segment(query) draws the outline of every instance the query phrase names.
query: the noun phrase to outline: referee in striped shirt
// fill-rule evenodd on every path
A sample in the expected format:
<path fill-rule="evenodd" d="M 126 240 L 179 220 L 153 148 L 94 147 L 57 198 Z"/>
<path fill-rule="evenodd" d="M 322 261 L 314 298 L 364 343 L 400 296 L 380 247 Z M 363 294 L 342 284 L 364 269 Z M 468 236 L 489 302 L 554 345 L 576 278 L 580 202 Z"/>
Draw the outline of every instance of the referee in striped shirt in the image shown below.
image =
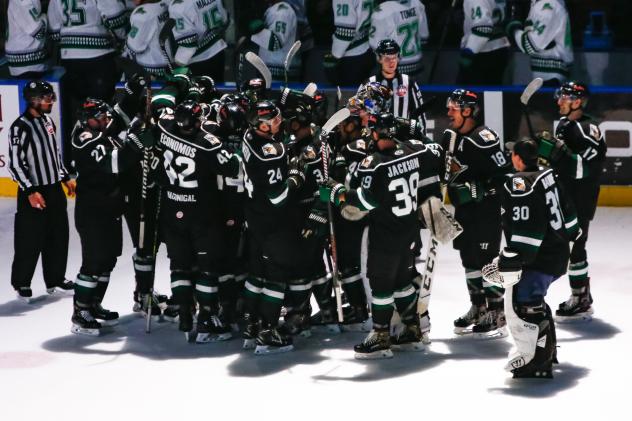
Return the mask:
<path fill-rule="evenodd" d="M 66 197 L 61 185 L 65 184 L 70 196 L 74 195 L 76 182 L 71 179 L 63 165 L 56 135 L 56 127 L 52 119 L 48 116 L 56 99 L 52 86 L 48 82 L 37 80 L 29 82 L 23 89 L 23 95 L 28 105 L 26 111 L 10 126 L 9 170 L 13 179 L 18 183 L 17 210 L 15 217 L 14 242 L 15 254 L 12 266 L 11 283 L 20 299 L 26 302 L 32 302 L 31 282 L 40 253 L 42 257 L 43 277 L 49 294 L 71 294 L 73 290 L 73 283 L 65 279 L 68 252 L 69 232 Z"/>
<path fill-rule="evenodd" d="M 422 95 L 417 83 L 406 74 L 399 72 L 398 67 L 400 56 L 400 48 L 396 41 L 389 39 L 384 39 L 379 42 L 375 51 L 378 63 L 381 68 L 379 73 L 370 77 L 367 82 L 378 82 L 383 85 L 388 87 L 392 90 L 393 94 L 388 112 L 392 114 L 396 117 L 400 117 L 417 121 L 422 133 L 425 134 L 426 130 L 426 119 L 421 107 L 423 103 Z"/>

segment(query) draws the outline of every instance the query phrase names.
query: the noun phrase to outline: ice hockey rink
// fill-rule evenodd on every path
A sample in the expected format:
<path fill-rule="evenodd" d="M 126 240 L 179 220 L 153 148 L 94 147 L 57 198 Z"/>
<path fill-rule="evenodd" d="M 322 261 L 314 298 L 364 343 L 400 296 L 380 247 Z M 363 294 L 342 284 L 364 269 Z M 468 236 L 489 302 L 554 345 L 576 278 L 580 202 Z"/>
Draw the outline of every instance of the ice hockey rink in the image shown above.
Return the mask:
<path fill-rule="evenodd" d="M 432 320 L 432 343 L 424 353 L 395 354 L 393 360 L 355 361 L 352 348 L 365 334 L 358 333 L 330 334 L 318 331 L 310 339 L 296 338 L 294 353 L 257 357 L 250 351 L 241 351 L 241 339 L 202 345 L 186 343 L 174 324 L 155 322 L 151 335 L 144 332 L 144 320 L 132 312 L 133 275 L 130 240 L 126 239 L 123 255 L 114 271 L 104 306 L 121 313 L 120 325 L 94 339 L 70 334 L 71 298 L 47 297 L 39 266 L 32 284 L 37 303 L 29 305 L 16 300 L 10 284 L 15 198 L 1 198 L 0 203 L 0 251 L 2 255 L 0 295 L 0 420 L 80 420 L 259 419 L 307 419 L 330 420 L 349 419 L 546 420 L 632 420 L 629 409 L 632 344 L 630 329 L 632 306 L 632 208 L 599 208 L 591 229 L 588 247 L 596 318 L 589 323 L 558 325 L 558 353 L 560 364 L 555 367 L 554 380 L 513 380 L 503 368 L 510 345 L 507 339 L 485 341 L 456 337 L 452 332 L 452 320 L 466 311 L 469 305 L 464 278 L 457 254 L 448 246 L 440 246 L 438 267 L 430 308 Z M 74 277 L 80 265 L 79 240 L 72 223 L 73 200 L 69 201 L 71 236 L 67 277 Z M 554 308 L 570 294 L 566 276 L 552 285 L 546 301 Z M 168 262 L 163 248 L 159 252 L 156 290 L 168 292 Z"/>

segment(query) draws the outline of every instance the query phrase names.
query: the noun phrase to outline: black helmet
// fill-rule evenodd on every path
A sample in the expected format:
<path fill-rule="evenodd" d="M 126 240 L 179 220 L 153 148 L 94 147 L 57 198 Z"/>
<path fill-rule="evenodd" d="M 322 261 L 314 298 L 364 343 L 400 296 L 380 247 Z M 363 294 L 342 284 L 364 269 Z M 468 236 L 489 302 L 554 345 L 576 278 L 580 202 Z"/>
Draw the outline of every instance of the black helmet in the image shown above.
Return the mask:
<path fill-rule="evenodd" d="M 51 95 L 53 101 L 56 101 L 56 95 L 51 84 L 45 81 L 41 80 L 32 80 L 25 85 L 22 92 L 24 99 L 29 103 L 36 98 L 40 98 Z"/>
<path fill-rule="evenodd" d="M 249 117 L 248 119 L 250 124 L 255 127 L 258 127 L 259 123 L 264 122 L 266 123 L 282 115 L 279 109 L 275 104 L 270 101 L 266 100 L 262 100 L 253 105 L 249 111 Z"/>
<path fill-rule="evenodd" d="M 111 116 L 111 109 L 109 105 L 104 101 L 99 99 L 93 98 L 87 98 L 80 106 L 77 112 L 77 118 L 79 122 L 83 125 L 87 124 L 88 120 L 93 119 L 100 119 L 104 115 Z"/>
<path fill-rule="evenodd" d="M 310 96 L 298 91 L 294 91 L 286 87 L 282 92 L 281 97 L 279 102 L 284 118 L 290 121 L 298 121 L 301 126 L 309 125 L 312 121 L 312 110 L 313 100 Z"/>
<path fill-rule="evenodd" d="M 587 101 L 589 94 L 588 86 L 580 82 L 573 81 L 569 81 L 562 84 L 555 92 L 554 96 L 556 100 L 563 96 L 567 96 L 574 100 L 575 99 L 581 99 L 583 104 Z"/>
<path fill-rule="evenodd" d="M 248 122 L 247 113 L 241 106 L 236 103 L 228 103 L 220 106 L 220 107 L 217 113 L 217 122 L 225 135 L 233 135 L 241 133 L 247 126 Z"/>
<path fill-rule="evenodd" d="M 203 112 L 202 108 L 197 101 L 191 100 L 186 100 L 179 104 L 175 109 L 174 118 L 181 130 L 190 131 L 196 128 L 201 119 Z"/>
<path fill-rule="evenodd" d="M 198 102 L 205 103 L 209 103 L 217 97 L 217 92 L 214 80 L 209 76 L 196 76 L 192 79 L 198 86 L 201 90 L 201 94 Z"/>
<path fill-rule="evenodd" d="M 266 94 L 267 88 L 264 80 L 260 78 L 253 78 L 243 83 L 241 87 L 240 92 L 253 103 L 262 100 L 266 98 Z"/>
<path fill-rule="evenodd" d="M 249 100 L 240 93 L 231 93 L 229 94 L 224 94 L 219 100 L 224 104 L 235 103 L 242 107 L 247 112 L 250 108 L 251 104 Z"/>
<path fill-rule="evenodd" d="M 369 119 L 369 126 L 373 131 L 377 132 L 380 139 L 387 138 L 392 138 L 396 131 L 396 127 L 397 123 L 395 117 L 390 113 L 382 113 L 378 115 L 372 115 Z"/>
<path fill-rule="evenodd" d="M 379 42 L 375 51 L 378 57 L 378 58 L 383 55 L 392 55 L 396 54 L 399 55 L 400 51 L 400 47 L 396 41 L 392 39 L 384 39 Z"/>
<path fill-rule="evenodd" d="M 312 119 L 314 123 L 320 126 L 324 125 L 328 118 L 327 114 L 328 108 L 328 101 L 327 96 L 317 90 L 312 98 L 313 103 L 312 110 Z"/>
<path fill-rule="evenodd" d="M 472 117 L 477 117 L 480 108 L 478 96 L 475 92 L 465 89 L 456 89 L 451 93 L 446 102 L 446 107 L 448 107 L 452 104 L 456 105 L 462 110 L 465 108 L 472 108 Z"/>

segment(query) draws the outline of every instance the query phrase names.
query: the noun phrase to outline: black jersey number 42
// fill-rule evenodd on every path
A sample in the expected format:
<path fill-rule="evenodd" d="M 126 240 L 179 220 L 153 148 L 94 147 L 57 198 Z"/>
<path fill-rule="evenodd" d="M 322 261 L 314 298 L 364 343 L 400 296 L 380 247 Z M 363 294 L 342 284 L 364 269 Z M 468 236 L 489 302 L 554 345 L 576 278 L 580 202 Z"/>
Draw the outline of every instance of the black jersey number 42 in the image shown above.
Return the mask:
<path fill-rule="evenodd" d="M 174 158 L 173 151 L 167 150 L 163 153 L 164 161 L 164 168 L 171 184 L 183 188 L 198 188 L 198 181 L 195 179 L 191 179 L 191 177 L 195 172 L 196 164 L 194 160 L 186 156 L 178 156 Z"/>

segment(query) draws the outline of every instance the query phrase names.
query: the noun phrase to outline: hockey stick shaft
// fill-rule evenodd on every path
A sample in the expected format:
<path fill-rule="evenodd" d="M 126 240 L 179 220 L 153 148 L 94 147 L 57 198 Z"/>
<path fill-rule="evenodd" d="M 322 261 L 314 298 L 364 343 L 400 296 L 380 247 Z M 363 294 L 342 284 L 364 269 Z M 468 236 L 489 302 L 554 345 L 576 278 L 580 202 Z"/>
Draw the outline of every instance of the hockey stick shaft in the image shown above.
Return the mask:
<path fill-rule="evenodd" d="M 247 52 L 245 56 L 246 60 L 253 66 L 255 67 L 265 80 L 266 88 L 270 89 L 272 80 L 271 71 L 265 63 L 259 56 L 252 52 Z"/>
<path fill-rule="evenodd" d="M 286 56 L 284 63 L 284 74 L 285 86 L 288 87 L 288 77 L 289 69 L 294 58 L 297 53 L 301 47 L 301 41 L 297 40 L 291 47 Z"/>
<path fill-rule="evenodd" d="M 170 38 L 172 29 L 175 25 L 175 21 L 172 17 L 166 21 L 161 30 L 159 36 L 159 44 L 161 52 L 167 63 L 168 69 L 172 74 L 174 70 L 174 64 L 171 59 L 168 53 L 166 46 L 166 41 Z"/>
<path fill-rule="evenodd" d="M 449 27 L 456 9 L 457 0 L 452 0 L 451 6 L 449 10 L 448 15 L 444 23 L 438 47 L 435 54 L 430 70 L 428 78 L 428 84 L 432 83 L 434 76 L 445 41 Z"/>
<path fill-rule="evenodd" d="M 535 133 L 530 116 L 529 105 L 530 100 L 534 94 L 538 91 L 543 84 L 543 78 L 535 78 L 526 86 L 521 95 L 520 100 L 523 106 L 523 112 L 525 116 L 530 137 L 535 140 Z"/>

